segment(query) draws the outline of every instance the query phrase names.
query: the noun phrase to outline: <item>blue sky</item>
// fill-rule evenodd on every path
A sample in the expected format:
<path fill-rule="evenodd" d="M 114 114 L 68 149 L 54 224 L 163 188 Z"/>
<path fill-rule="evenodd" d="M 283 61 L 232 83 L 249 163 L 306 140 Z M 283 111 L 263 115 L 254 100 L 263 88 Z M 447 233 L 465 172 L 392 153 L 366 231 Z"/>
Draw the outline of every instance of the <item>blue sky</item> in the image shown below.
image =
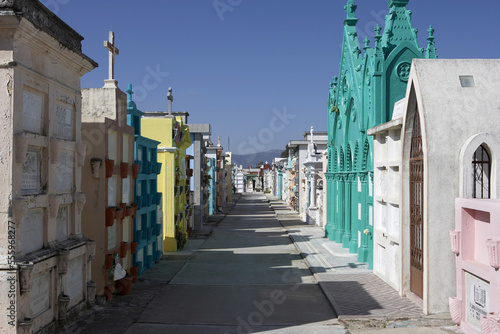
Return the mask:
<path fill-rule="evenodd" d="M 338 72 L 340 59 L 345 0 L 73 0 L 40 0 L 44 4 L 84 37 L 83 52 L 99 63 L 99 67 L 82 78 L 82 88 L 101 87 L 108 74 L 108 52 L 103 46 L 110 30 L 115 31 L 115 42 L 121 53 L 116 58 L 115 77 L 124 91 L 131 82 L 136 90 L 135 99 L 139 109 L 146 111 L 167 109 L 166 95 L 168 87 L 173 87 L 174 96 L 173 111 L 189 111 L 189 123 L 210 123 L 212 127 L 212 140 L 215 144 L 220 134 L 223 147 L 239 154 L 285 148 L 289 140 L 298 139 L 312 126 L 317 130 L 327 130 L 327 102 L 329 82 Z M 413 11 L 413 26 L 419 29 L 420 46 L 426 47 L 427 28 L 432 24 L 435 29 L 437 51 L 440 58 L 500 58 L 500 47 L 497 41 L 498 29 L 497 16 L 500 11 L 500 0 L 411 0 L 407 8 Z M 378 23 L 382 24 L 388 9 L 387 0 L 357 0 L 358 34 L 361 40 L 367 35 L 373 41 L 373 28 Z"/>

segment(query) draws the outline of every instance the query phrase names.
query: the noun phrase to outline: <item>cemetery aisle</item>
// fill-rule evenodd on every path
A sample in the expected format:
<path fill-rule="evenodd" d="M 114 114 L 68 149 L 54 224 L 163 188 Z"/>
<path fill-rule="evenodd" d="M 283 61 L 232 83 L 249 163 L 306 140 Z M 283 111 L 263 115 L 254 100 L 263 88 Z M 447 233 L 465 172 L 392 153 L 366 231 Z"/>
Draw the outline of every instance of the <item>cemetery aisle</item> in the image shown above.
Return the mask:
<path fill-rule="evenodd" d="M 183 258 L 181 252 L 146 271 L 139 282 L 135 284 L 132 294 L 127 296 L 116 296 L 110 304 L 98 306 L 96 311 L 76 321 L 64 331 L 68 333 L 187 333 L 244 333 L 263 332 L 282 333 L 344 333 L 344 328 L 339 323 L 332 308 L 305 262 L 270 208 L 265 196 L 256 194 L 243 194 L 235 206 L 220 223 L 210 238 L 203 240 L 191 239 L 192 244 L 199 243 L 199 248 Z"/>

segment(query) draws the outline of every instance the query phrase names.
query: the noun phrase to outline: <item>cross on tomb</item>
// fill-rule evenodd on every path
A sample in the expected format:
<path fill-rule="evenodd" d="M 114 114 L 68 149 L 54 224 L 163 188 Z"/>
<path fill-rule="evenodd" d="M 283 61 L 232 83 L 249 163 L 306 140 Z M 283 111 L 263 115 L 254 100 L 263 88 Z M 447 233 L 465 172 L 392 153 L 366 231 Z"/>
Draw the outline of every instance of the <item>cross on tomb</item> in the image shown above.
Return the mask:
<path fill-rule="evenodd" d="M 104 46 L 108 51 L 109 49 L 109 72 L 108 76 L 109 76 L 108 80 L 114 80 L 114 71 L 115 55 L 119 55 L 119 51 L 116 47 L 114 43 L 114 32 L 110 31 L 109 34 L 109 41 L 104 41 Z"/>
<path fill-rule="evenodd" d="M 168 89 L 167 98 L 169 102 L 168 101 L 169 106 L 168 109 L 169 113 L 172 113 L 173 94 L 172 87 L 169 87 Z"/>

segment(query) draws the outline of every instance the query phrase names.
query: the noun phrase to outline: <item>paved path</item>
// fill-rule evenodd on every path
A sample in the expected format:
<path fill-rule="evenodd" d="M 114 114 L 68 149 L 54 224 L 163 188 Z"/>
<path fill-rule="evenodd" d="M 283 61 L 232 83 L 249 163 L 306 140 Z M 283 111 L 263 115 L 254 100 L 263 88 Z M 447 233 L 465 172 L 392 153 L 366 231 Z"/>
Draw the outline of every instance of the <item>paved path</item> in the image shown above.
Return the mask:
<path fill-rule="evenodd" d="M 212 232 L 208 239 L 191 239 L 188 245 L 192 250 L 174 254 L 145 272 L 138 283 L 134 284 L 132 294 L 128 296 L 116 296 L 110 304 L 99 306 L 93 311 L 66 327 L 66 333 L 173 333 L 205 334 L 256 333 L 345 333 L 343 326 L 339 323 L 331 305 L 305 261 L 270 207 L 265 196 L 245 194 Z"/>
<path fill-rule="evenodd" d="M 305 224 L 291 208 L 281 201 L 268 195 L 269 204 L 301 254 L 306 261 L 325 294 L 334 308 L 339 319 L 345 326 L 348 333 L 357 333 L 362 334 L 375 331 L 383 333 L 462 333 L 451 320 L 449 313 L 427 316 L 423 314 L 421 309 L 414 304 L 408 299 L 400 296 L 397 291 L 379 278 L 368 267 L 366 263 L 357 262 L 357 257 L 339 244 L 330 241 L 324 237 L 324 231 L 320 227 Z"/>

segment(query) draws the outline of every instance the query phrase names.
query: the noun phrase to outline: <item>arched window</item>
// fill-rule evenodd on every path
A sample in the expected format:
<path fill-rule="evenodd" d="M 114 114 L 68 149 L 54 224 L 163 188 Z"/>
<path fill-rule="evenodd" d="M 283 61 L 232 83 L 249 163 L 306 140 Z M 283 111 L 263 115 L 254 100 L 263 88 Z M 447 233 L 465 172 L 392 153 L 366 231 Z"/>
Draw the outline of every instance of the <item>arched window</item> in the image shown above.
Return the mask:
<path fill-rule="evenodd" d="M 473 179 L 473 193 L 471 197 L 481 199 L 490 198 L 490 186 L 491 164 L 490 154 L 484 145 L 480 145 L 473 155 L 472 163 Z"/>

